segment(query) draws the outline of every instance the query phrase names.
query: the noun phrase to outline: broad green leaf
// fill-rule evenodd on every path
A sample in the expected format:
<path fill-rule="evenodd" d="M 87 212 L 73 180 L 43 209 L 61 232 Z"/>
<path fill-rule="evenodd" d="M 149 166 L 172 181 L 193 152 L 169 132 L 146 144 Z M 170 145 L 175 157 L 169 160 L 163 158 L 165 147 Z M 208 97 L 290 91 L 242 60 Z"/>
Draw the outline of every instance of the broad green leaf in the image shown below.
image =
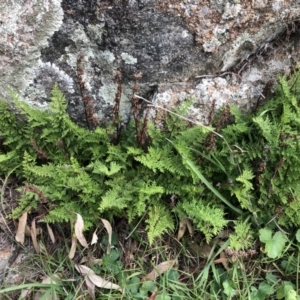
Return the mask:
<path fill-rule="evenodd" d="M 267 282 L 270 284 L 274 284 L 278 280 L 276 276 L 271 273 L 267 273 L 266 278 Z"/>
<path fill-rule="evenodd" d="M 140 283 L 140 279 L 136 276 L 132 278 L 131 278 L 126 285 L 128 290 L 133 294 L 137 294 L 138 292 L 139 287 Z"/>
<path fill-rule="evenodd" d="M 271 285 L 270 285 L 265 282 L 263 282 L 259 284 L 258 293 L 259 296 L 263 299 L 265 299 L 265 296 L 268 296 L 273 294 L 274 292 L 274 290 Z"/>
<path fill-rule="evenodd" d="M 267 253 L 268 257 L 273 258 L 279 257 L 284 249 L 285 245 L 288 240 L 288 239 L 285 234 L 279 231 L 275 233 L 273 237 L 272 236 L 272 232 L 269 228 L 264 228 L 259 231 L 259 235 L 261 242 L 265 243 L 265 249 Z"/>
<path fill-rule="evenodd" d="M 267 243 L 266 244 L 266 249 L 267 253 L 270 258 L 275 258 L 280 256 L 284 248 L 286 243 L 288 240 L 285 234 L 281 232 L 276 232 L 271 241 Z"/>
<path fill-rule="evenodd" d="M 262 228 L 264 229 L 259 230 L 259 238 L 261 242 L 265 243 L 269 242 L 272 238 L 272 233 L 271 229 L 267 228 Z"/>
<path fill-rule="evenodd" d="M 234 285 L 233 281 L 229 280 L 227 280 L 223 282 L 224 292 L 228 297 L 232 297 L 236 295 L 237 292 L 235 288 L 234 289 Z"/>
<path fill-rule="evenodd" d="M 297 300 L 297 292 L 295 290 L 291 290 L 286 294 L 285 299 L 286 300 Z"/>
<path fill-rule="evenodd" d="M 159 294 L 155 297 L 155 300 L 172 300 L 172 299 L 169 295 L 168 293 L 164 292 L 163 292 Z"/>
<path fill-rule="evenodd" d="M 287 298 L 286 298 L 290 291 L 294 290 L 292 285 L 287 283 L 285 283 L 281 285 L 278 289 L 276 294 L 276 298 L 280 300 L 281 299 L 285 298 L 285 300 L 287 300 Z M 289 300 L 291 300 L 290 298 Z"/>
<path fill-rule="evenodd" d="M 145 281 L 142 286 L 140 290 L 141 294 L 144 290 L 145 291 L 147 292 L 145 293 L 152 292 L 155 290 L 156 286 L 155 282 L 151 281 Z"/>

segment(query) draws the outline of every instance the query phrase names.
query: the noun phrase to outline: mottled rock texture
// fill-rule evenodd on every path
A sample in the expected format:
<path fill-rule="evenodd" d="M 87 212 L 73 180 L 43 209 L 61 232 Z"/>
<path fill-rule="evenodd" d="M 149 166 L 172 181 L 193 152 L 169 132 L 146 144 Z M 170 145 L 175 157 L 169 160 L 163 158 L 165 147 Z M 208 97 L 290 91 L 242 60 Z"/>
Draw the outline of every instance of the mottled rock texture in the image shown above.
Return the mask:
<path fill-rule="evenodd" d="M 41 107 L 46 106 L 52 86 L 56 81 L 65 93 L 69 104 L 69 114 L 80 123 L 85 124 L 83 96 L 87 95 L 92 99 L 95 117 L 104 120 L 110 117 L 117 88 L 115 77 L 117 69 L 122 73 L 122 92 L 121 113 L 126 120 L 130 115 L 130 104 L 134 74 L 142 72 L 143 76 L 139 81 L 139 95 L 151 100 L 155 104 L 170 109 L 192 96 L 195 100 L 189 115 L 195 119 L 205 123 L 212 103 L 219 107 L 226 103 L 235 103 L 247 109 L 256 104 L 258 98 L 263 99 L 265 93 L 272 91 L 272 83 L 279 74 L 288 74 L 296 67 L 300 57 L 300 2 L 295 0 L 82 0 L 2 0 L 0 4 L 0 64 L 1 96 L 8 98 L 7 91 L 11 88 L 19 93 L 26 101 Z"/>

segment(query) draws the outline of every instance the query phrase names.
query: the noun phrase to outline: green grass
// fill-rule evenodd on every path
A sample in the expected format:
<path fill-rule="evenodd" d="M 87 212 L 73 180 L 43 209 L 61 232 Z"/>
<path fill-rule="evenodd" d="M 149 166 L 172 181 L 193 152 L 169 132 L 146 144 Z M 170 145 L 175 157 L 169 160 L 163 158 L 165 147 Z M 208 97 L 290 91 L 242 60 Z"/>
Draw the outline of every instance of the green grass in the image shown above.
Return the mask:
<path fill-rule="evenodd" d="M 207 258 L 202 258 L 200 253 L 195 250 L 205 243 L 202 235 L 196 231 L 193 238 L 185 235 L 179 243 L 172 235 L 166 235 L 155 241 L 150 247 L 146 233 L 141 225 L 137 226 L 134 231 L 122 219 L 119 223 L 113 223 L 112 251 L 109 255 L 106 253 L 108 238 L 107 234 L 104 230 L 100 233 L 98 242 L 87 250 L 78 245 L 74 259 L 68 259 L 70 241 L 68 225 L 64 227 L 54 226 L 55 235 L 62 237 L 56 246 L 52 246 L 46 233 L 38 239 L 45 245 L 41 254 L 29 253 L 26 262 L 28 276 L 24 283 L 14 286 L 5 286 L 5 280 L 0 289 L 0 296 L 4 299 L 19 299 L 15 296 L 28 289 L 30 300 L 35 296 L 41 299 L 83 299 L 89 299 L 89 291 L 86 285 L 86 276 L 79 273 L 75 268 L 75 264 L 83 264 L 90 267 L 96 274 L 122 287 L 122 292 L 110 289 L 95 288 L 95 299 L 163 299 L 167 300 L 192 299 L 243 299 L 256 300 L 273 299 L 296 300 L 300 299 L 299 293 L 300 243 L 298 236 L 290 237 L 279 257 L 275 258 L 268 258 L 263 245 L 258 243 L 262 249 L 257 254 L 246 259 L 239 257 L 235 259 L 229 259 L 227 268 L 220 263 L 214 263 L 227 248 L 229 243 L 228 239 L 216 239 L 209 246 L 210 251 Z M 145 280 L 144 277 L 159 264 L 174 259 L 174 264 L 154 280 Z M 48 278 L 48 284 L 43 283 L 44 278 Z"/>

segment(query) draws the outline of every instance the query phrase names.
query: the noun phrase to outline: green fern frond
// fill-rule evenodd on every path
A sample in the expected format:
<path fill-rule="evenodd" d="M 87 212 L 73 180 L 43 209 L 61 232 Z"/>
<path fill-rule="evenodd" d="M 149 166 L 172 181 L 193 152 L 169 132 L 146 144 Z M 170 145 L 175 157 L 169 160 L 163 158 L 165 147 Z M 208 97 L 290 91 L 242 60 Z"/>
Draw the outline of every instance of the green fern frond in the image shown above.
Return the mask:
<path fill-rule="evenodd" d="M 253 122 L 258 125 L 258 126 L 262 132 L 264 138 L 272 145 L 277 145 L 280 133 L 278 126 L 275 122 L 271 122 L 270 118 L 267 115 L 264 119 L 263 115 L 259 115 L 259 116 L 253 118 Z"/>
<path fill-rule="evenodd" d="M 230 234 L 230 248 L 238 251 L 241 250 L 245 250 L 251 248 L 253 245 L 253 239 L 254 233 L 251 229 L 251 225 L 249 221 L 247 220 L 243 221 L 240 220 L 236 221 L 235 220 L 234 233 Z"/>
<path fill-rule="evenodd" d="M 92 163 L 93 170 L 93 173 L 98 174 L 103 174 L 109 176 L 113 175 L 119 172 L 123 167 L 115 162 L 111 161 L 110 164 L 109 168 L 103 163 L 102 163 L 98 160 Z"/>
<path fill-rule="evenodd" d="M 185 202 L 180 206 L 186 214 L 187 216 L 192 217 L 197 227 L 205 236 L 207 243 L 209 243 L 211 239 L 219 233 L 224 227 L 228 222 L 224 217 L 224 210 L 206 203 L 203 199 L 195 200 L 195 199 L 190 202 Z"/>
<path fill-rule="evenodd" d="M 171 215 L 169 210 L 167 210 L 164 206 L 158 205 L 154 205 L 149 208 L 148 220 L 147 218 L 146 223 L 148 224 L 146 228 L 150 245 L 152 244 L 155 238 L 160 236 L 170 230 L 174 230 L 174 222 Z"/>

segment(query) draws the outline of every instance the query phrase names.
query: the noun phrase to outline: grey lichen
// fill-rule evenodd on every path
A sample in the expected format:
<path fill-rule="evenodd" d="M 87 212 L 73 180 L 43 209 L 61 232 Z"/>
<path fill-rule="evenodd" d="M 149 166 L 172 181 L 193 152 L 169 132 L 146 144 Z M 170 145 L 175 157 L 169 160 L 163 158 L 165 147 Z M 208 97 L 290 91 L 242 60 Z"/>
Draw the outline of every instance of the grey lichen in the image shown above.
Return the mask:
<path fill-rule="evenodd" d="M 222 16 L 222 19 L 227 20 L 236 18 L 238 16 L 242 9 L 242 6 L 239 4 L 234 4 L 226 3 L 225 8 L 225 10 Z"/>
<path fill-rule="evenodd" d="M 61 0 L 46 0 L 42 1 L 36 0 L 29 1 L 13 0 L 2 0 L 0 3 L 0 17 L 2 24 L 0 28 L 0 68 L 6 72 L 0 72 L 0 77 L 1 87 L 0 96 L 7 97 L 7 92 L 10 88 L 22 95 L 24 91 L 30 84 L 35 76 L 34 70 L 38 65 L 39 60 L 41 53 L 41 49 L 48 45 L 48 38 L 56 31 L 60 28 L 63 18 L 63 12 L 61 6 Z"/>
<path fill-rule="evenodd" d="M 41 89 L 45 88 L 49 92 L 53 87 L 55 83 L 57 83 L 59 87 L 63 92 L 74 93 L 74 82 L 72 78 L 63 71 L 58 68 L 54 63 L 46 62 L 48 63 L 42 63 L 40 67 L 36 70 L 36 77 L 35 79 L 37 83 L 37 87 Z"/>
<path fill-rule="evenodd" d="M 135 64 L 137 63 L 137 59 L 131 55 L 127 53 L 123 53 L 125 52 L 121 53 L 121 56 L 125 63 L 128 64 Z"/>
<path fill-rule="evenodd" d="M 227 51 L 223 57 L 223 66 L 221 70 L 222 72 L 227 70 L 233 67 L 240 61 L 247 58 L 253 51 L 255 51 L 256 46 L 255 41 L 251 38 L 249 34 L 245 33 L 238 37 L 234 42 L 232 48 L 228 51 Z"/>
<path fill-rule="evenodd" d="M 214 28 L 213 32 L 214 36 L 211 40 L 208 40 L 202 45 L 205 52 L 211 52 L 213 53 L 217 51 L 220 46 L 224 43 L 225 43 L 228 38 L 229 34 L 228 35 L 230 26 L 227 24 L 223 25 L 218 25 Z"/>

